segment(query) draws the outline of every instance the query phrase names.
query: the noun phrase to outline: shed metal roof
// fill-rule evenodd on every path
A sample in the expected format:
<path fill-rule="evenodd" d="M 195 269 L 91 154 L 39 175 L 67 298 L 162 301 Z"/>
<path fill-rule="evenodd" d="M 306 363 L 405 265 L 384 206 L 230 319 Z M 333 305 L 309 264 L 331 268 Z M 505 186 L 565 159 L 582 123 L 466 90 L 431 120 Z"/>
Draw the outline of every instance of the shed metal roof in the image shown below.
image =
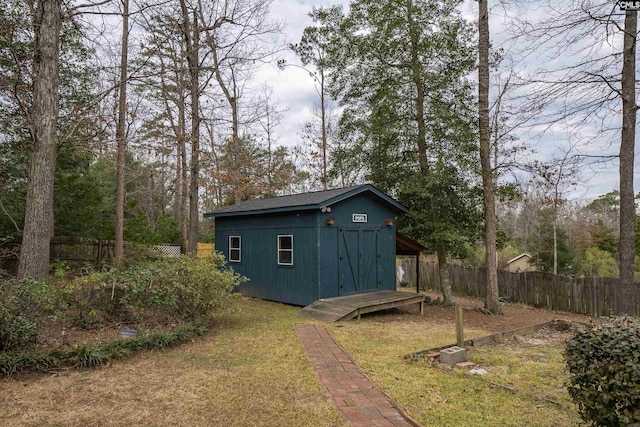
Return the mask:
<path fill-rule="evenodd" d="M 384 193 L 369 184 L 364 184 L 357 186 L 283 196 L 264 199 L 255 199 L 224 207 L 209 213 L 205 213 L 203 217 L 210 218 L 240 216 L 286 212 L 301 210 L 319 209 L 362 193 L 369 192 L 376 196 L 379 200 L 386 204 L 398 212 L 406 213 L 409 210 L 403 205 Z"/>

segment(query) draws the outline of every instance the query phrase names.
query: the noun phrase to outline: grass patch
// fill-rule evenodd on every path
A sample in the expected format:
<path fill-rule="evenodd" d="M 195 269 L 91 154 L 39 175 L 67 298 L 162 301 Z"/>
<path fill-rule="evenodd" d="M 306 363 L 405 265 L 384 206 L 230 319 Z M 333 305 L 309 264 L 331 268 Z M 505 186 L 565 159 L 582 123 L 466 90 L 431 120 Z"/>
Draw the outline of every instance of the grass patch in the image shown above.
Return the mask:
<path fill-rule="evenodd" d="M 63 372 L 57 375 L 20 375 L 13 378 L 0 380 L 0 424 L 7 426 L 35 425 L 54 426 L 98 425 L 103 426 L 155 425 L 162 426 L 292 426 L 345 427 L 349 425 L 337 410 L 310 368 L 310 364 L 295 334 L 293 324 L 308 321 L 296 315 L 296 307 L 243 298 L 234 300 L 235 311 L 227 315 L 209 332 L 201 338 L 178 347 L 142 353 L 97 369 Z"/>
<path fill-rule="evenodd" d="M 300 426 L 311 427 L 348 426 L 318 381 L 293 328 L 294 324 L 312 322 L 295 314 L 298 308 L 264 301 L 239 298 L 232 302 L 235 308 L 201 338 L 173 348 L 140 353 L 97 369 L 65 371 L 55 375 L 29 374 L 0 380 L 0 424 L 7 426 L 35 425 L 52 426 L 100 425 L 105 426 L 151 425 L 164 426 Z M 480 347 L 469 353 L 469 359 L 490 372 L 485 379 L 567 403 L 567 408 L 533 398 L 527 393 L 514 394 L 458 370 L 446 371 L 422 362 L 410 363 L 403 360 L 403 355 L 455 342 L 454 324 L 400 311 L 398 315 L 364 316 L 361 321 L 324 325 L 378 386 L 397 400 L 409 414 L 427 426 L 504 425 L 566 426 L 579 424 L 579 418 L 565 391 L 560 387 L 565 377 L 559 348 L 505 345 Z M 467 338 L 489 335 L 489 331 L 470 328 L 464 331 Z"/>
<path fill-rule="evenodd" d="M 505 345 L 480 347 L 468 353 L 468 359 L 476 363 L 478 367 L 485 367 L 490 373 L 482 379 L 469 376 L 466 370 L 459 369 L 448 371 L 424 362 L 405 362 L 402 357 L 407 354 L 455 342 L 455 330 L 453 325 L 424 324 L 404 321 L 379 323 L 372 319 L 364 319 L 359 322 L 331 326 L 331 334 L 351 355 L 376 384 L 398 401 L 410 415 L 426 426 L 453 426 L 486 425 L 515 426 L 528 425 L 545 426 L 576 425 L 579 416 L 562 384 L 566 377 L 561 353 L 562 349 L 559 345 L 550 347 L 536 346 L 531 348 Z M 526 392 L 515 394 L 491 384 L 486 380 L 520 389 Z M 465 330 L 465 337 L 489 335 L 489 331 Z M 540 395 L 561 402 L 560 406 L 534 398 L 530 394 Z"/>
<path fill-rule="evenodd" d="M 578 416 L 577 410 L 564 385 L 568 378 L 562 353 L 563 345 L 558 342 L 548 345 L 539 345 L 531 346 L 511 342 L 493 346 L 483 346 L 472 350 L 469 357 L 477 366 L 488 370 L 490 374 L 489 380 L 505 386 L 516 388 L 526 395 L 549 399 L 558 403 L 560 409 L 565 412 L 570 412 L 573 417 Z"/>

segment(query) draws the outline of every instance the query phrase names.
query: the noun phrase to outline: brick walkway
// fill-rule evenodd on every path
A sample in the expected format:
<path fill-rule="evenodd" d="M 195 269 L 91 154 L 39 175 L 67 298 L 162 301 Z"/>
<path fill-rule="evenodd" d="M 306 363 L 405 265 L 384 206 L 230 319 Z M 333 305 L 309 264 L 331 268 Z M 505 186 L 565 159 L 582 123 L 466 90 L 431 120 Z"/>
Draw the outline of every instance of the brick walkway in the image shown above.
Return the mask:
<path fill-rule="evenodd" d="M 295 325 L 295 329 L 315 372 L 337 407 L 354 426 L 383 426 L 387 427 L 400 426 L 409 426 L 420 427 L 421 425 L 407 415 L 396 402 L 386 395 L 365 375 L 351 358 L 333 339 L 323 326 L 311 324 Z"/>

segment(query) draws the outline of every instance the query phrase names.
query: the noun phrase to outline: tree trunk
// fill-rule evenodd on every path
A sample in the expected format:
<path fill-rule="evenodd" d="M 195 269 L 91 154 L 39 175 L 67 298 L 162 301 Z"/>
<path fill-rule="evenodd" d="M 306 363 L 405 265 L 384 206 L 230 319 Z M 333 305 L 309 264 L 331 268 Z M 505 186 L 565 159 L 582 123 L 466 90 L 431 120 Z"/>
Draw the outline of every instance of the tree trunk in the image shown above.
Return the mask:
<path fill-rule="evenodd" d="M 184 0 L 180 0 L 183 22 L 183 34 L 185 42 L 190 79 L 191 121 L 191 155 L 189 197 L 189 227 L 187 253 L 196 256 L 198 238 L 199 224 L 199 145 L 199 127 L 200 123 L 199 112 L 199 96 L 200 92 L 199 83 L 199 42 L 200 37 L 198 20 L 195 10 L 193 14 L 193 21 L 192 23 Z"/>
<path fill-rule="evenodd" d="M 424 116 L 425 94 L 424 81 L 420 59 L 418 55 L 419 31 L 412 15 L 413 4 L 412 0 L 408 0 L 407 5 L 410 42 L 412 77 L 412 82 L 416 89 L 416 97 L 415 101 L 417 129 L 418 133 L 417 138 L 417 144 L 420 168 L 423 173 L 427 172 L 429 168 L 429 164 L 427 156 L 426 129 Z"/>
<path fill-rule="evenodd" d="M 191 103 L 191 158 L 189 202 L 189 237 L 187 253 L 194 256 L 196 255 L 198 239 L 199 239 L 199 150 L 199 130 L 200 126 L 199 107 L 199 41 L 200 36 L 197 18 L 194 12 L 193 33 L 193 38 L 190 52 L 188 56 L 191 76 L 191 91 L 190 95 Z"/>
<path fill-rule="evenodd" d="M 181 246 L 186 252 L 188 239 L 188 226 L 189 222 L 187 206 L 188 192 L 188 174 L 186 148 L 186 117 L 184 97 L 184 89 L 182 85 L 181 73 L 177 78 L 179 91 L 178 92 L 178 150 L 179 156 L 178 163 L 180 164 L 179 171 L 179 192 L 178 209 L 180 213 L 181 239 Z"/>
<path fill-rule="evenodd" d="M 625 26 L 622 75 L 621 79 L 622 87 L 622 103 L 623 119 L 619 160 L 620 188 L 620 238 L 619 245 L 620 267 L 620 281 L 622 285 L 631 285 L 634 281 L 635 239 L 635 206 L 633 182 L 634 172 L 634 149 L 635 141 L 636 109 L 635 100 L 636 66 L 635 62 L 637 22 L 637 11 L 627 10 L 625 16 Z"/>
<path fill-rule="evenodd" d="M 221 63 L 218 58 L 218 48 L 216 40 L 209 31 L 207 37 L 212 55 L 215 72 L 215 76 L 218 83 L 223 92 L 232 112 L 232 137 L 227 149 L 233 152 L 239 151 L 240 144 L 239 137 L 239 123 L 237 103 L 237 98 L 235 82 L 235 77 L 232 69 L 232 88 L 230 89 L 224 79 L 220 70 Z M 237 181 L 232 183 L 234 195 L 234 204 L 240 203 L 242 196 L 242 192 L 241 183 Z"/>
<path fill-rule="evenodd" d="M 182 187 L 180 205 L 182 219 L 181 226 L 181 246 L 185 251 L 187 250 L 188 236 L 188 226 L 189 222 L 188 211 L 188 189 L 189 181 L 187 163 L 186 144 L 185 139 L 180 140 L 181 150 L 181 156 L 180 160 L 182 165 L 181 170 L 182 173 L 181 178 L 181 185 Z"/>
<path fill-rule="evenodd" d="M 37 280 L 42 280 L 49 274 L 50 241 L 53 233 L 54 219 L 53 205 L 54 197 L 54 180 L 57 156 L 57 140 L 56 135 L 59 112 L 59 52 L 61 24 L 61 0 L 42 0 L 37 2 L 33 22 L 34 36 L 33 83 L 33 101 L 29 119 L 32 142 L 29 164 L 24 228 L 19 263 L 18 278 L 30 277 Z"/>
<path fill-rule="evenodd" d="M 273 173 L 272 166 L 273 168 L 272 135 L 271 110 L 270 110 L 268 98 L 265 101 L 265 113 L 266 125 L 264 128 L 266 133 L 267 147 L 267 152 L 268 156 L 267 161 L 267 176 L 268 192 L 272 194 L 273 188 Z"/>
<path fill-rule="evenodd" d="M 118 120 L 116 132 L 117 151 L 116 168 L 116 180 L 117 184 L 116 191 L 115 235 L 114 248 L 114 261 L 120 261 L 124 253 L 124 234 L 125 188 L 126 164 L 127 141 L 126 136 L 127 85 L 128 41 L 129 30 L 128 17 L 129 11 L 129 0 L 122 0 L 123 9 L 122 18 L 122 38 L 120 70 L 119 95 L 118 108 Z"/>
<path fill-rule="evenodd" d="M 557 220 L 555 211 L 554 210 L 553 232 L 553 274 L 556 275 L 558 274 L 558 262 L 557 241 Z"/>
<path fill-rule="evenodd" d="M 175 182 L 175 195 L 172 206 L 172 217 L 176 220 L 178 224 L 182 224 L 181 205 L 180 203 L 182 195 L 182 189 L 181 176 L 182 172 L 181 167 L 180 155 L 179 141 L 176 145 L 176 159 Z"/>
<path fill-rule="evenodd" d="M 450 282 L 449 272 L 447 260 L 447 254 L 444 242 L 436 242 L 436 248 L 438 260 L 438 264 L 441 290 L 443 294 L 443 305 L 454 305 L 455 303 Z"/>
<path fill-rule="evenodd" d="M 323 171 L 322 178 L 323 190 L 327 190 L 328 186 L 327 171 L 327 145 L 326 112 L 325 87 L 324 73 L 323 69 L 319 69 L 320 77 L 320 88 L 321 110 L 321 123 L 323 159 Z"/>
<path fill-rule="evenodd" d="M 480 158 L 482 173 L 484 200 L 485 242 L 486 248 L 486 277 L 487 289 L 484 308 L 497 315 L 502 313 L 498 298 L 496 239 L 495 208 L 495 189 L 493 183 L 493 176 L 490 157 L 491 157 L 489 116 L 489 64 L 488 60 L 489 46 L 489 29 L 487 0 L 479 0 L 479 40 L 478 44 L 479 50 L 479 64 L 478 69 L 479 77 L 479 125 L 480 147 Z"/>

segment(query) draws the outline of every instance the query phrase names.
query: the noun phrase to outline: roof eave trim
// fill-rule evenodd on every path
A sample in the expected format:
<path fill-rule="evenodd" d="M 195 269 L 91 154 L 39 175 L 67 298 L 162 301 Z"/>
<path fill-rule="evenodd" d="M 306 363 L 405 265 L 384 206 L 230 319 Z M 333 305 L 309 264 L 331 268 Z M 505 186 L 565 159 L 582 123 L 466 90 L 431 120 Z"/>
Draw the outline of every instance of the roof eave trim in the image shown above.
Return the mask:
<path fill-rule="evenodd" d="M 238 211 L 222 212 L 212 212 L 203 214 L 204 218 L 232 217 L 237 216 L 245 216 L 265 214 L 278 213 L 296 211 L 302 211 L 319 209 L 326 204 L 324 203 L 320 204 L 310 205 L 303 205 L 283 207 L 265 209 L 253 210 Z"/>
<path fill-rule="evenodd" d="M 408 208 L 374 187 L 370 183 L 357 187 L 349 191 L 324 201 L 320 203 L 263 209 L 225 212 L 212 212 L 204 214 L 204 218 L 212 218 L 255 215 L 286 212 L 317 209 L 334 204 L 366 191 L 370 191 L 385 203 L 392 207 L 399 212 L 408 213 Z"/>
<path fill-rule="evenodd" d="M 534 258 L 532 257 L 534 256 L 527 252 L 525 252 L 507 261 L 507 264 L 510 264 L 524 257 Z"/>

